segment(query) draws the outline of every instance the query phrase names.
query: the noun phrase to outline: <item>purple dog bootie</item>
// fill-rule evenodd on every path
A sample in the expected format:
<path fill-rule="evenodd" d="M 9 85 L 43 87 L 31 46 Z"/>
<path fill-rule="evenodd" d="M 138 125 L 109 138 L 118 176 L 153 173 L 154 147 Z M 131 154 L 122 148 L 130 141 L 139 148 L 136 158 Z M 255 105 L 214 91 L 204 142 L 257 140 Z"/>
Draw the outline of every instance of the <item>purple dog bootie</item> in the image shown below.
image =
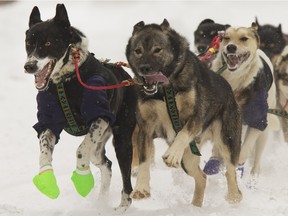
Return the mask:
<path fill-rule="evenodd" d="M 219 173 L 220 169 L 221 162 L 220 161 L 217 157 L 210 157 L 209 161 L 206 163 L 203 170 L 206 175 L 214 175 L 218 173 Z"/>

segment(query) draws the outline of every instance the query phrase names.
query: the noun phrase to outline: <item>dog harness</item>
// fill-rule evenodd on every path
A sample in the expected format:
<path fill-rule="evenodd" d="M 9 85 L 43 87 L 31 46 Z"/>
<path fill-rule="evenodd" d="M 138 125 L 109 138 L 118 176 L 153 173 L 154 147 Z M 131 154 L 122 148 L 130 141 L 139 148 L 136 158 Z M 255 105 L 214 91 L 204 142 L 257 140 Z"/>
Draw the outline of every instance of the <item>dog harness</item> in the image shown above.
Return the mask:
<path fill-rule="evenodd" d="M 269 109 L 267 100 L 268 96 L 268 92 L 273 82 L 273 76 L 269 66 L 264 59 L 261 58 L 261 59 L 263 63 L 263 68 L 260 70 L 255 78 L 255 81 L 250 85 L 249 90 L 249 95 L 250 100 L 246 102 L 248 103 L 243 107 L 243 117 L 244 123 L 251 127 L 258 129 L 262 131 L 267 127 L 267 117 L 268 109 Z"/>
<path fill-rule="evenodd" d="M 174 90 L 171 84 L 167 86 L 163 87 L 165 100 L 167 109 L 169 114 L 170 119 L 172 123 L 173 128 L 176 133 L 176 134 L 182 129 L 182 125 L 179 119 L 179 114 L 176 103 L 175 98 Z M 189 144 L 191 150 L 193 154 L 198 155 L 196 156 L 201 156 L 201 154 L 196 144 L 195 140 L 192 140 Z"/>
<path fill-rule="evenodd" d="M 62 110 L 65 116 L 67 122 L 67 126 L 64 127 L 64 130 L 70 134 L 77 136 L 82 135 L 87 133 L 89 128 L 87 125 L 83 124 L 80 123 L 76 121 L 72 112 L 66 95 L 65 88 L 63 83 L 60 83 L 56 85 L 59 101 L 61 105 Z"/>
<path fill-rule="evenodd" d="M 84 88 L 77 80 L 75 73 L 72 73 L 72 75 L 64 79 L 61 83 L 57 84 L 50 82 L 48 90 L 43 91 L 39 91 L 37 97 L 38 111 L 37 115 L 38 121 L 33 127 L 37 132 L 39 136 L 42 131 L 49 129 L 55 134 L 58 143 L 60 134 L 63 129 L 70 134 L 76 136 L 80 136 L 86 134 L 92 122 L 99 117 L 103 118 L 111 124 L 115 122 L 117 110 L 118 112 L 119 102 L 123 99 L 118 96 L 116 90 L 103 90 L 95 91 Z M 110 70 L 90 54 L 86 61 L 81 65 L 80 70 L 83 81 L 92 86 L 103 86 L 108 85 L 111 83 L 117 83 L 117 80 Z"/>

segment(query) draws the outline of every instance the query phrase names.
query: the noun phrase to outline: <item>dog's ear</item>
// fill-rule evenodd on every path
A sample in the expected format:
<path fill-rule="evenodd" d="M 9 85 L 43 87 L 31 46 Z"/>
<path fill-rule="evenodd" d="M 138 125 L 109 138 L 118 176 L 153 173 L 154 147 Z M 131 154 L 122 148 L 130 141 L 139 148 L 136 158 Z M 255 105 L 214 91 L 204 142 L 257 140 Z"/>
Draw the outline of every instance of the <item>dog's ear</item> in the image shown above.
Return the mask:
<path fill-rule="evenodd" d="M 168 21 L 166 20 L 168 19 L 164 19 L 162 23 L 160 25 L 161 29 L 164 30 L 169 30 L 170 29 L 170 25 Z"/>
<path fill-rule="evenodd" d="M 215 23 L 214 20 L 208 18 L 203 20 L 202 20 L 199 25 L 206 24 L 210 23 L 211 24 Z"/>
<path fill-rule="evenodd" d="M 32 11 L 30 15 L 29 24 L 29 28 L 36 24 L 37 23 L 42 22 L 40 15 L 40 12 L 37 6 L 35 6 L 32 10 Z"/>
<path fill-rule="evenodd" d="M 258 28 L 258 25 L 254 22 L 252 22 L 251 27 L 251 28 L 256 30 L 257 32 Z"/>
<path fill-rule="evenodd" d="M 142 21 L 138 22 L 138 23 L 134 25 L 133 30 L 132 36 L 133 35 L 142 29 L 145 25 L 146 24 Z"/>
<path fill-rule="evenodd" d="M 225 31 L 226 29 L 232 26 L 228 24 L 227 24 L 225 25 L 224 26 Z"/>
<path fill-rule="evenodd" d="M 255 17 L 255 23 L 259 28 L 260 26 L 260 25 L 258 21 L 258 19 L 259 18 Z"/>
<path fill-rule="evenodd" d="M 280 23 L 277 29 L 278 33 L 282 34 L 282 25 Z"/>
<path fill-rule="evenodd" d="M 257 41 L 257 45 L 259 49 L 260 46 L 260 39 L 257 29 L 258 31 L 258 25 L 254 22 L 252 22 L 251 27 L 250 27 L 253 32 L 255 37 Z"/>
<path fill-rule="evenodd" d="M 57 4 L 56 9 L 56 14 L 54 18 L 54 21 L 58 23 L 59 24 L 63 25 L 65 27 L 70 27 L 70 24 L 66 8 L 65 8 L 64 4 Z"/>

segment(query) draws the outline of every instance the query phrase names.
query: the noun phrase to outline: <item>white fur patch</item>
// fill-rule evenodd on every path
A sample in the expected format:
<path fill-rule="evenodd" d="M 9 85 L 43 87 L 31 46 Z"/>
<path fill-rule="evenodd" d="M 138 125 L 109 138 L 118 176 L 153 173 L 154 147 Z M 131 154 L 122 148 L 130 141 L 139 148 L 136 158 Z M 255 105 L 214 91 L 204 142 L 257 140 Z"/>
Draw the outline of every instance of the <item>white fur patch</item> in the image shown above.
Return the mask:
<path fill-rule="evenodd" d="M 35 73 L 42 71 L 45 66 L 49 63 L 51 59 L 49 57 L 43 58 L 41 59 L 31 55 L 27 58 L 26 63 L 29 62 L 37 61 L 37 68 L 38 68 L 36 72 L 33 74 L 37 74 Z"/>
<path fill-rule="evenodd" d="M 64 65 L 63 66 L 63 61 L 66 55 L 67 55 L 68 49 L 63 56 L 57 61 L 51 75 L 51 80 L 52 78 L 53 83 L 59 83 L 65 75 L 75 72 L 75 67 L 74 60 L 72 54 L 72 52 L 69 56 L 68 62 Z M 85 37 L 81 37 L 81 42 L 75 44 L 75 48 L 79 51 L 80 55 L 79 61 L 78 64 L 79 67 L 84 63 L 89 53 L 88 50 L 88 39 Z"/>

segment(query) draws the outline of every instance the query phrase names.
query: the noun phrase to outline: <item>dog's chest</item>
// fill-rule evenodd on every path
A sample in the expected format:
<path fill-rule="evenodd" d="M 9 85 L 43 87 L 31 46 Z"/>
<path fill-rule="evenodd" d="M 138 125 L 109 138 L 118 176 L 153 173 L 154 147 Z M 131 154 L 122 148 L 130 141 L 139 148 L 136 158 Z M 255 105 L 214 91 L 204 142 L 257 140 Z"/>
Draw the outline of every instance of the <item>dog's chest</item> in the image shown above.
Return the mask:
<path fill-rule="evenodd" d="M 254 81 L 254 77 L 257 75 L 256 73 L 254 74 L 245 73 L 245 70 L 244 73 L 235 73 L 235 74 L 228 71 L 225 71 L 222 76 L 226 79 L 232 88 L 232 89 L 234 93 L 237 92 L 241 91 L 246 88 Z"/>
<path fill-rule="evenodd" d="M 147 127 L 153 130 L 158 134 L 160 134 L 164 131 L 168 138 L 175 136 L 175 132 L 172 125 L 172 121 L 170 117 L 172 111 L 167 108 L 166 100 L 157 100 L 152 99 L 148 100 L 140 101 L 138 103 L 140 115 L 145 122 Z M 194 112 L 195 96 L 194 92 L 190 92 L 188 93 L 176 94 L 175 99 L 177 109 L 179 117 L 180 122 L 181 122 L 183 126 L 193 113 Z"/>

